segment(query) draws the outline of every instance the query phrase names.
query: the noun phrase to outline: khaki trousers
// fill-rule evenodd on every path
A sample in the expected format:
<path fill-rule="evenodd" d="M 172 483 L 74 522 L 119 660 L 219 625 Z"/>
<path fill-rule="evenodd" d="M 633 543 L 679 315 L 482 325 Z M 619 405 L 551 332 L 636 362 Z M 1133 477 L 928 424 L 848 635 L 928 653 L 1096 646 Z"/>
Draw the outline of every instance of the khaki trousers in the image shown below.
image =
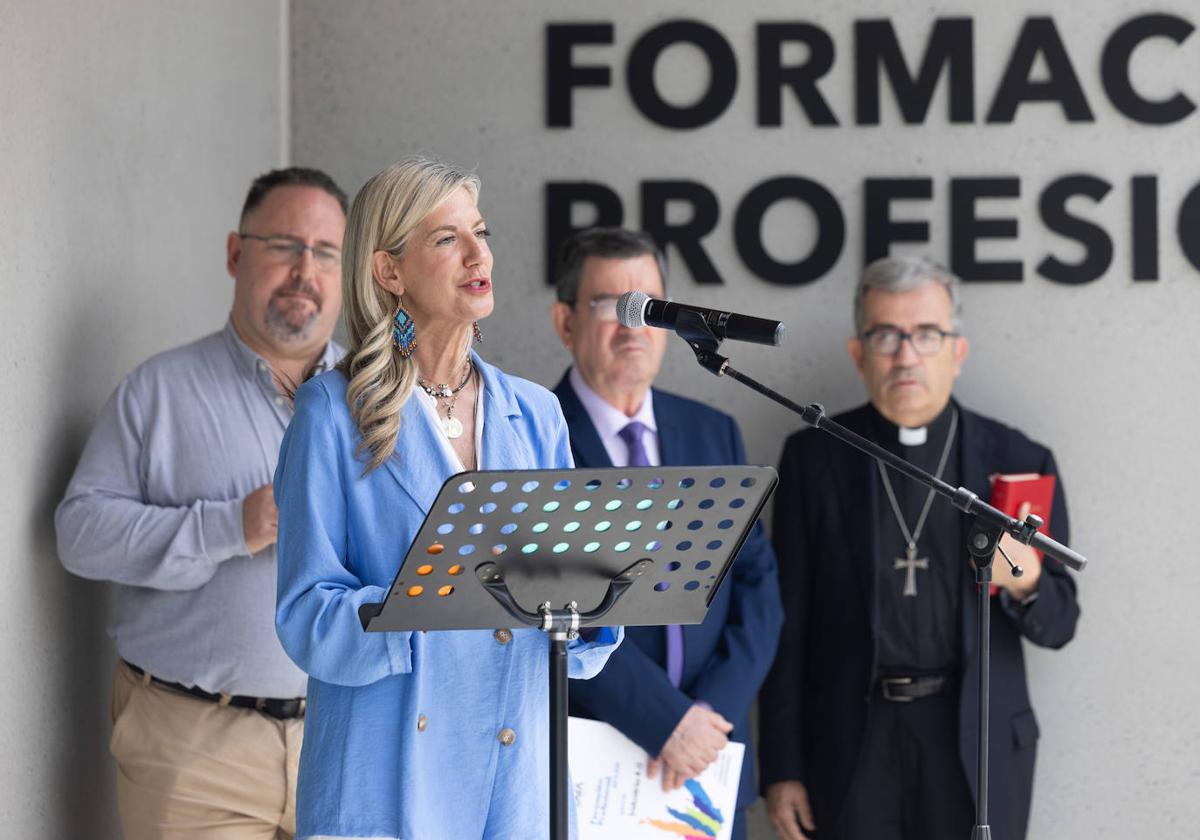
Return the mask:
<path fill-rule="evenodd" d="M 126 840 L 287 840 L 294 834 L 296 781 L 303 733 L 303 718 L 281 721 L 253 710 L 224 706 L 160 686 L 134 673 L 124 662 L 118 662 L 113 685 L 111 752 L 116 760 L 118 804 Z"/>

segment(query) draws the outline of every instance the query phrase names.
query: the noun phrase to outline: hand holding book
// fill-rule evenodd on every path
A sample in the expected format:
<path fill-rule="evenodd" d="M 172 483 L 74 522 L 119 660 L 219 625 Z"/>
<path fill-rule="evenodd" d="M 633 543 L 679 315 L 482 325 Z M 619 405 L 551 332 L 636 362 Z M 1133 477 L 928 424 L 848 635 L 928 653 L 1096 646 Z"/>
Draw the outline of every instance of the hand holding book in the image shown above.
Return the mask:
<path fill-rule="evenodd" d="M 1031 514 L 1039 516 L 1043 522 L 1040 532 L 1048 535 L 1056 479 L 1054 475 L 1041 475 L 1034 473 L 1020 474 L 999 474 L 992 477 L 991 505 L 1021 521 Z M 993 582 L 990 587 L 990 594 L 994 595 L 1003 587 L 1016 597 L 1026 596 L 1036 590 L 1042 556 L 1041 552 L 1023 545 L 1006 535 L 1002 539 L 1001 544 L 1016 564 L 1023 567 L 1025 574 L 1020 578 L 1014 578 L 1008 565 L 998 553 L 993 563 Z"/>

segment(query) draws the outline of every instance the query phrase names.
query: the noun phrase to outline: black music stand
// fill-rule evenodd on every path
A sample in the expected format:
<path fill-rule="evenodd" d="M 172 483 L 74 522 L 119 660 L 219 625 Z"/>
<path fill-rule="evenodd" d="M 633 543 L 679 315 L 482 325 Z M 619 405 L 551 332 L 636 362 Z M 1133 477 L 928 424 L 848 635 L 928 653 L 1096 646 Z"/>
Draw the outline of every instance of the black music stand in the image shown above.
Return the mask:
<path fill-rule="evenodd" d="M 583 627 L 700 623 L 778 479 L 774 468 L 762 466 L 707 466 L 462 472 L 445 481 L 383 602 L 359 607 L 364 631 L 466 630 L 505 627 L 514 622 L 546 631 L 550 640 L 550 824 L 552 840 L 567 840 L 568 831 L 567 736 L 567 645 Z"/>

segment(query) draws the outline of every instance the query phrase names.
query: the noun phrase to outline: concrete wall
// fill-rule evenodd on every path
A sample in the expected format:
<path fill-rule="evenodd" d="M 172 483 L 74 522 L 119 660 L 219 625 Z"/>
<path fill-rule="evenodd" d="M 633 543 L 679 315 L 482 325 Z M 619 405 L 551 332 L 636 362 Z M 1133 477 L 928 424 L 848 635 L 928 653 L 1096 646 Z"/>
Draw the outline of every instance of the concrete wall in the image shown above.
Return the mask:
<path fill-rule="evenodd" d="M 1139 126 L 1117 112 L 1101 89 L 1100 52 L 1109 34 L 1132 15 L 1163 11 L 1200 23 L 1200 11 L 1184 0 L 1146 6 L 1121 0 L 910 4 L 895 0 L 835 4 L 634 2 L 552 4 L 523 0 L 494 5 L 458 0 L 429 4 L 361 2 L 351 5 L 298 0 L 292 4 L 292 139 L 297 159 L 320 161 L 351 189 L 394 159 L 423 150 L 478 169 L 485 183 L 481 203 L 495 235 L 497 311 L 485 325 L 484 353 L 510 371 L 553 385 L 566 363 L 546 316 L 553 295 L 543 284 L 543 189 L 546 181 L 595 179 L 621 195 L 629 222 L 638 223 L 638 182 L 668 177 L 701 181 L 720 197 L 721 222 L 703 242 L 726 280 L 724 287 L 699 287 L 675 259 L 674 298 L 786 318 L 790 331 L 785 349 L 729 348 L 737 365 L 794 397 L 842 410 L 863 397 L 845 351 L 853 279 L 862 262 L 862 181 L 870 177 L 932 177 L 934 199 L 897 204 L 894 217 L 928 219 L 933 241 L 918 249 L 945 260 L 949 241 L 948 183 L 952 176 L 1018 175 L 1021 198 L 982 203 L 980 215 L 1013 215 L 1021 225 L 1015 241 L 982 243 L 980 257 L 1024 260 L 1024 283 L 971 284 L 964 300 L 972 353 L 957 392 L 967 405 L 1018 425 L 1055 448 L 1070 494 L 1076 547 L 1094 559 L 1079 582 L 1084 615 L 1076 642 L 1058 654 L 1031 649 L 1032 688 L 1043 731 L 1031 837 L 1188 837 L 1199 815 L 1200 736 L 1192 713 L 1200 699 L 1200 672 L 1189 646 L 1200 620 L 1184 599 L 1200 584 L 1200 570 L 1178 538 L 1195 517 L 1187 497 L 1200 463 L 1187 423 L 1197 412 L 1194 312 L 1200 304 L 1200 272 L 1183 258 L 1174 227 L 1180 201 L 1200 176 L 1194 141 L 1198 115 L 1170 126 Z M 922 125 L 904 125 L 886 86 L 880 127 L 853 125 L 853 24 L 855 19 L 891 18 L 914 65 L 934 15 L 974 18 L 976 118 L 970 125 L 949 124 L 944 83 Z M 747 272 L 734 251 L 732 213 L 753 184 L 775 175 L 801 175 L 823 183 L 837 198 L 847 223 L 847 244 L 827 277 L 798 287 L 771 286 Z M 624 65 L 636 37 L 673 16 L 700 19 L 720 31 L 735 49 L 740 77 L 733 103 L 715 123 L 691 131 L 667 130 L 638 114 L 624 85 Z M 836 63 L 819 85 L 842 124 L 813 129 L 790 98 L 779 129 L 755 126 L 754 24 L 800 19 L 822 26 L 836 42 Z M 1094 114 L 1092 122 L 1068 123 L 1057 105 L 1026 104 L 1008 126 L 982 123 L 1023 21 L 1034 14 L 1053 17 Z M 1114 188 L 1099 205 L 1076 199 L 1071 210 L 1104 226 L 1114 241 L 1115 259 L 1104 277 L 1080 286 L 1057 285 L 1033 273 L 1045 254 L 1078 260 L 1078 245 L 1049 232 L 1038 216 L 1039 195 L 1052 179 L 1080 171 L 1104 177 Z M 614 45 L 577 49 L 577 63 L 612 66 L 612 88 L 578 90 L 573 128 L 545 128 L 544 29 L 547 21 L 608 21 L 616 25 Z M 669 352 L 661 384 L 732 410 L 743 424 L 752 460 L 775 463 L 782 439 L 799 422 L 730 383 L 703 374 L 677 341 Z M 1134 79 L 1151 99 L 1180 90 L 1200 100 L 1200 34 L 1177 48 L 1163 38 L 1148 43 L 1133 58 Z M 1159 175 L 1161 279 L 1139 284 L 1130 279 L 1130 175 Z M 780 204 L 766 217 L 765 240 L 778 260 L 803 256 L 815 237 L 811 215 L 798 204 Z M 694 49 L 680 46 L 665 54 L 657 72 L 665 97 L 686 104 L 703 90 L 708 70 Z M 754 836 L 770 836 L 760 818 Z"/>
<path fill-rule="evenodd" d="M 108 736 L 112 647 L 105 633 L 106 587 L 76 579 L 62 570 L 55 555 L 52 515 L 99 407 L 123 375 L 148 355 L 220 327 L 227 313 L 233 285 L 224 270 L 224 235 L 233 227 L 251 177 L 280 163 L 285 152 L 283 70 L 286 6 L 275 0 L 172 3 L 109 1 L 86 3 L 20 1 L 6 4 L 0 27 L 0 277 L 5 304 L 0 349 L 5 398 L 0 405 L 0 555 L 5 558 L 5 583 L 0 593 L 0 817 L 3 836 L 58 840 L 119 837 Z"/>
<path fill-rule="evenodd" d="M 1184 258 L 1175 231 L 1179 203 L 1200 177 L 1194 153 L 1195 116 L 1169 126 L 1139 126 L 1117 112 L 1101 90 L 1099 53 L 1108 34 L 1131 16 L 1161 11 L 1200 24 L 1194 3 L 1048 0 L 982 5 L 961 0 L 920 7 L 891 0 L 799 8 L 786 2 L 609 4 L 357 2 L 66 3 L 8 3 L 0 27 L 0 268 L 7 307 L 2 341 L 7 398 L 0 407 L 0 547 L 10 566 L 0 598 L 0 756 L 0 821 L 7 835 L 45 838 L 116 837 L 107 711 L 112 648 L 104 634 L 106 589 L 66 575 L 54 555 L 51 515 L 100 403 L 138 360 L 219 326 L 230 300 L 222 247 L 250 177 L 289 158 L 326 167 L 351 190 L 389 161 L 420 150 L 479 168 L 497 259 L 497 313 L 485 324 L 487 356 L 508 369 L 552 385 L 566 363 L 545 317 L 552 295 L 543 285 L 543 189 L 548 181 L 595 180 L 613 187 L 636 225 L 639 181 L 672 178 L 700 181 L 720 197 L 720 222 L 704 242 L 726 285 L 701 288 L 674 255 L 673 297 L 784 317 L 791 328 L 785 349 L 730 348 L 736 364 L 802 401 L 820 400 L 833 410 L 855 405 L 862 395 L 844 351 L 852 278 L 861 264 L 864 177 L 932 177 L 934 199 L 896 205 L 895 217 L 930 220 L 932 254 L 945 259 L 949 240 L 948 184 L 951 177 L 1019 175 L 1021 198 L 985 203 L 983 213 L 1019 217 L 1018 239 L 981 245 L 981 256 L 1024 260 L 1024 283 L 970 285 L 964 302 L 973 351 L 957 393 L 968 405 L 1008 420 L 1054 446 L 1067 479 L 1078 548 L 1094 558 L 1080 584 L 1084 615 L 1077 641 L 1060 653 L 1031 652 L 1033 691 L 1043 730 L 1032 837 L 1187 837 L 1199 816 L 1200 737 L 1191 713 L 1200 699 L 1195 657 L 1184 647 L 1200 626 L 1185 598 L 1200 576 L 1178 537 L 1193 518 L 1186 496 L 1200 460 L 1185 433 L 1197 409 L 1191 316 L 1200 301 L 1200 272 Z M 882 126 L 853 125 L 853 21 L 890 18 L 913 64 L 934 16 L 975 20 L 976 121 L 949 125 L 944 82 L 922 124 L 904 125 L 885 86 Z M 650 27 L 674 17 L 698 18 L 721 32 L 735 50 L 740 78 L 732 104 L 716 122 L 692 131 L 666 130 L 638 114 L 623 83 L 631 43 Z M 746 270 L 733 247 L 733 211 L 750 186 L 778 174 L 818 180 L 835 195 L 847 223 L 846 245 L 829 275 L 802 287 L 771 286 Z M 837 60 L 819 85 L 841 125 L 815 130 L 789 98 L 779 129 L 755 126 L 754 24 L 806 20 L 832 35 Z M 1031 15 L 1053 16 L 1096 119 L 1069 124 L 1055 105 L 1027 105 L 1011 125 L 985 127 L 982 120 L 1022 22 Z M 1104 177 L 1114 188 L 1097 206 L 1077 200 L 1072 209 L 1107 229 L 1117 252 L 1109 272 L 1085 286 L 1054 285 L 1032 271 L 1046 252 L 1076 260 L 1079 247 L 1049 232 L 1038 217 L 1038 195 L 1052 179 L 1080 171 Z M 576 91 L 573 128 L 544 127 L 544 26 L 551 21 L 613 21 L 615 44 L 577 50 L 577 62 L 612 66 L 613 88 Z M 795 420 L 728 383 L 708 377 L 677 343 L 670 350 L 661 384 L 732 410 L 742 423 L 752 459 L 771 464 Z M 1178 47 L 1158 38 L 1134 56 L 1134 79 L 1152 99 L 1180 91 L 1200 101 L 1200 34 Z M 1160 280 L 1132 282 L 1129 177 L 1158 175 Z M 811 213 L 784 202 L 767 214 L 763 239 L 780 261 L 802 256 L 816 237 Z M 692 48 L 665 52 L 656 75 L 666 98 L 684 104 L 703 90 L 708 70 Z M 752 836 L 770 836 L 760 819 Z"/>

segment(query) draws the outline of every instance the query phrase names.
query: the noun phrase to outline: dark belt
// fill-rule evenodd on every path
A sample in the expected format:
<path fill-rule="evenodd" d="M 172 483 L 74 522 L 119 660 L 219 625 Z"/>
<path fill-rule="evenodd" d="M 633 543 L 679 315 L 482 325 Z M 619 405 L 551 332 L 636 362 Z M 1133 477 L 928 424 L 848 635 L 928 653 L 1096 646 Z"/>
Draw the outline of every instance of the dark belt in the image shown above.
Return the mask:
<path fill-rule="evenodd" d="M 203 700 L 233 707 L 252 709 L 280 720 L 292 719 L 304 716 L 306 704 L 305 698 L 262 698 L 247 696 L 211 693 L 196 687 L 168 681 L 149 675 L 141 668 L 125 660 L 121 660 L 136 674 L 160 686 Z"/>
<path fill-rule="evenodd" d="M 942 693 L 950 685 L 951 679 L 945 676 L 918 676 L 914 677 L 881 677 L 878 681 L 878 688 L 880 696 L 884 699 L 893 702 L 908 702 Z"/>

